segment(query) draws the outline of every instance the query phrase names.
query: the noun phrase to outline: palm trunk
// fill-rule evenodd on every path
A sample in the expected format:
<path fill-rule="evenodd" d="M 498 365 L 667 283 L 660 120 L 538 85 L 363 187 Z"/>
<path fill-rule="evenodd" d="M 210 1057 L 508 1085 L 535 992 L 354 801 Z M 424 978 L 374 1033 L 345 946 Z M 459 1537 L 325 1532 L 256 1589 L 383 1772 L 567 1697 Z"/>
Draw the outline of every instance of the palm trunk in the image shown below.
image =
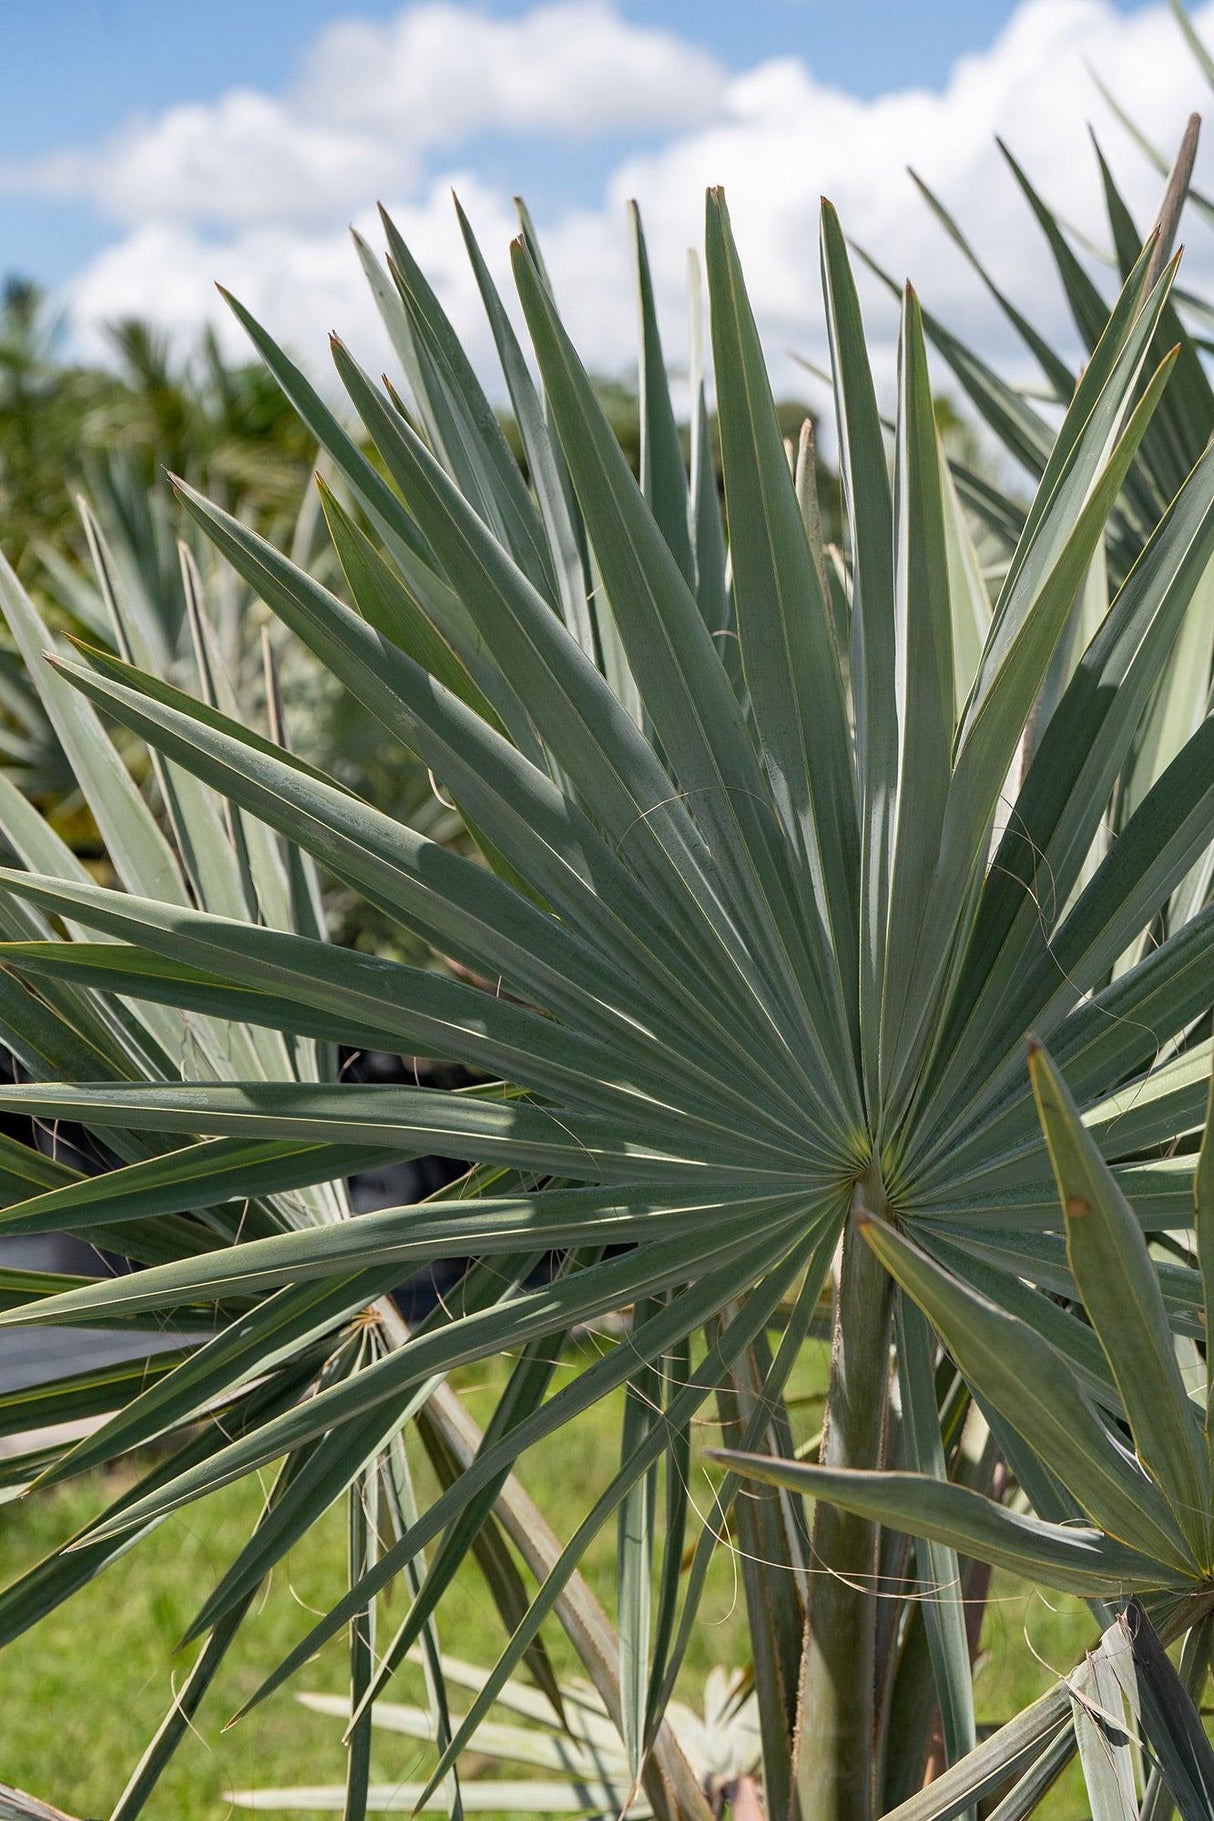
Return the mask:
<path fill-rule="evenodd" d="M 793 1812 L 797 1821 L 873 1821 L 875 1653 L 877 1602 L 878 1526 L 820 1502 L 814 1513 L 809 1607 L 803 1651 Z M 836 1300 L 832 1353 L 821 1461 L 833 1467 L 876 1468 L 880 1466 L 888 1396 L 892 1284 L 852 1223 L 845 1234 Z M 885 1193 L 875 1169 L 856 1185 L 853 1211 L 884 1213 Z"/>

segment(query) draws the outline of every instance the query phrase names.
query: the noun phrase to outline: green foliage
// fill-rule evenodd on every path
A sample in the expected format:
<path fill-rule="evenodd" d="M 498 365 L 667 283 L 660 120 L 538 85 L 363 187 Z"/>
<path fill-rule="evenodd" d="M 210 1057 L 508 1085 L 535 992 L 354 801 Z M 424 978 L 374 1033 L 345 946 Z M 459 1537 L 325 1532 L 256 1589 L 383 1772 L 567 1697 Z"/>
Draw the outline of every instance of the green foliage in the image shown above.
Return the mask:
<path fill-rule="evenodd" d="M 1030 1517 L 935 1473 L 919 1475 L 814 1466 L 722 1452 L 716 1458 L 760 1482 L 787 1487 L 904 1529 L 925 1544 L 960 1551 L 1067 1591 L 1094 1595 L 1116 1582 L 1119 1597 L 1135 1596 L 1078 1678 L 1057 1690 L 1039 1740 L 1057 1767 L 1077 1744 L 1097 1816 L 1136 1815 L 1146 1797 L 1134 1748 L 1138 1716 L 1158 1761 L 1157 1775 L 1187 1817 L 1206 1814 L 1214 1785 L 1214 1758 L 1189 1699 L 1205 1682 L 1211 1620 L 1210 1439 L 1207 1423 L 1182 1378 L 1172 1328 L 1143 1231 L 1045 1051 L 1032 1049 L 1029 1069 L 1056 1178 L 1075 1288 L 1103 1354 L 1106 1375 L 1100 1387 L 1085 1385 L 1085 1371 L 1056 1328 L 1051 1337 L 942 1268 L 894 1228 L 866 1215 L 862 1235 L 904 1295 L 928 1316 L 1033 1498 L 1040 1516 Z M 960 1762 L 907 1810 L 924 1821 L 953 1814 L 1016 1770 L 1032 1796 L 1039 1763 L 1023 1763 L 1024 1731 L 1015 1723 Z M 1166 1637 L 1185 1636 L 1193 1657 L 1185 1691 L 1155 1638 L 1151 1607 Z M 1200 1165 L 1197 1218 L 1214 1143 L 1212 1127 Z M 1133 1719 L 1119 1718 L 1123 1693 L 1132 1705 Z M 1069 1729 L 1064 1695 L 1069 1695 L 1075 1724 Z"/>
<path fill-rule="evenodd" d="M 190 1616 L 192 1591 L 215 1580 L 256 1521 L 262 1490 L 250 1479 L 168 1522 L 0 1656 L 0 1698 L 5 1716 L 4 1779 L 81 1816 L 106 1814 L 193 1658 L 174 1649 Z M 346 1570 L 345 1514 L 337 1506 L 283 1559 L 227 1654 L 147 1810 L 183 1821 L 214 1821 L 227 1790 L 341 1781 L 344 1758 L 341 1721 L 325 1707 L 349 1702 L 346 1640 L 339 1638 L 309 1666 L 297 1693 L 285 1688 L 245 1724 L 224 1731 L 226 1718 L 250 1695 L 294 1640 L 302 1607 L 317 1608 L 340 1590 Z M 1054 1594 L 1048 1603 L 1004 1579 L 991 1602 L 976 1692 L 980 1719 L 995 1724 L 1039 1694 L 1049 1675 L 1041 1662 L 1072 1662 L 1098 1630 L 1080 1604 Z M 13 1579 L 92 1517 L 116 1487 L 101 1473 L 85 1475 L 0 1511 L 0 1579 Z M 576 1429 L 528 1459 L 528 1483 L 542 1507 L 559 1510 L 573 1478 L 580 1487 L 603 1484 L 610 1475 L 621 1400 L 606 1399 Z M 691 1640 L 679 1699 L 702 1712 L 706 1679 L 716 1663 L 746 1661 L 745 1617 L 735 1597 L 734 1561 L 721 1551 L 705 1594 L 702 1623 Z M 456 1577 L 444 1608 L 441 1636 L 445 1659 L 481 1658 L 487 1629 L 485 1585 L 470 1563 Z M 375 1783 L 416 1780 L 432 1746 L 395 1732 L 377 1704 L 372 1774 Z M 615 1538 L 604 1535 L 588 1554 L 585 1574 L 601 1602 L 611 1601 L 615 1571 Z M 429 1721 L 424 1672 L 412 1661 L 401 1670 L 383 1706 L 411 1704 Z M 477 1416 L 488 1416 L 505 1379 L 505 1367 L 495 1367 L 459 1387 Z M 576 1659 L 558 1635 L 551 1653 L 562 1684 L 580 1672 Z M 814 1359 L 800 1382 L 824 1385 L 824 1360 Z M 515 1777 L 519 1770 L 487 1764 L 474 1779 Z M 531 1707 L 552 1726 L 551 1710 L 531 1687 Z M 1022 1627 L 1031 1637 L 1032 1651 L 1021 1647 Z"/>
<path fill-rule="evenodd" d="M 186 360 L 175 361 L 164 338 L 144 323 L 129 320 L 110 327 L 113 365 L 88 367 L 63 360 L 63 331 L 37 285 L 12 277 L 0 300 L 0 519 L 3 549 L 25 579 L 35 577 L 41 549 L 59 551 L 79 540 L 72 495 L 84 487 L 95 493 L 125 482 L 128 508 L 139 512 L 165 467 L 201 479 L 275 533 L 294 517 L 315 446 L 260 364 L 230 365 L 210 334 Z"/>
<path fill-rule="evenodd" d="M 527 463 L 525 473 L 428 282 L 388 219 L 385 262 L 358 248 L 408 387 L 407 405 L 334 343 L 335 367 L 363 428 L 353 435 L 260 324 L 233 307 L 324 456 L 333 558 L 309 565 L 184 478 L 178 492 L 188 520 L 312 658 L 456 803 L 477 852 L 453 852 L 256 721 L 213 663 L 214 621 L 192 595 L 193 674 L 147 636 L 94 539 L 113 639 L 37 657 L 50 635 L 13 572 L 0 572 L 0 602 L 106 847 L 116 886 L 97 884 L 14 791 L 0 794 L 0 824 L 19 864 L 0 875 L 0 1030 L 27 1070 L 0 1110 L 83 1125 L 116 1160 L 97 1180 L 12 1181 L 0 1234 L 66 1225 L 144 1267 L 78 1284 L 11 1277 L 3 1325 L 116 1326 L 176 1343 L 155 1377 L 91 1387 L 107 1418 L 74 1446 L 29 1445 L 9 1481 L 47 1486 L 157 1446 L 150 1470 L 0 1598 L 0 1637 L 35 1625 L 170 1515 L 273 1467 L 258 1519 L 185 1628 L 204 1649 L 113 1815 L 142 1809 L 276 1562 L 344 1499 L 349 1581 L 244 1702 L 256 1707 L 343 1630 L 351 1643 L 346 1816 L 366 1813 L 373 1712 L 400 1668 L 422 1652 L 435 1752 L 413 1797 L 450 1803 L 482 1722 L 525 1673 L 569 1732 L 548 1635 L 563 1628 L 639 1812 L 706 1821 L 714 1795 L 669 1708 L 727 1527 L 739 1547 L 766 1805 L 809 1821 L 953 1816 L 1018 1779 L 1001 1813 L 1026 1814 L 1090 1727 L 1064 1684 L 978 1744 L 972 1683 L 980 1613 L 993 1564 L 1089 1599 L 1106 1632 L 1092 1686 L 1119 1674 L 1173 1795 L 1205 1772 L 1151 1627 L 1173 1641 L 1205 1622 L 1214 1567 L 1204 1367 L 1205 1118 L 1214 980 L 1214 742 L 1206 710 L 1214 461 L 1176 384 L 1168 224 L 1125 253 L 1112 306 L 1086 287 L 1046 225 L 1089 347 L 1082 375 L 1057 382 L 1057 430 L 960 352 L 906 289 L 892 449 L 880 418 L 845 237 L 828 204 L 821 237 L 844 511 L 842 546 L 824 544 L 809 438 L 789 461 L 722 195 L 709 193 L 704 256 L 724 498 L 714 485 L 702 358 L 693 350 L 690 450 L 678 437 L 638 220 L 642 412 L 636 475 L 564 327 L 527 217 L 511 258 L 539 385 L 464 222 Z M 1017 445 L 1036 486 L 1023 511 L 985 493 L 942 444 L 926 349 L 932 340 Z M 610 1478 L 546 1516 L 524 1490 L 528 1456 L 622 1393 Z M 462 1563 L 485 1575 L 505 1644 L 469 1702 L 452 1705 L 437 1626 Z M 467 1176 L 427 1202 L 352 1220 L 343 1180 L 360 1158 L 427 1152 L 467 1162 Z M 341 1044 L 463 1063 L 478 1084 L 455 1094 L 343 1080 Z M 424 964 L 330 943 L 321 906 L 329 881 L 402 929 Z M 800 1433 L 792 1379 L 812 1338 L 832 1335 L 823 1439 Z M 391 1295 L 413 1268 L 466 1257 L 458 1290 L 410 1328 Z M 692 1436 L 711 1411 L 730 1446 L 710 1510 L 687 1497 Z M 449 1382 L 465 1366 L 510 1362 L 482 1430 Z M 615 1614 L 601 1608 L 579 1565 L 614 1530 Z M 405 1436 L 417 1434 L 437 1482 L 419 1490 Z M 1128 1592 L 1132 1678 L 1111 1624 Z M 974 535 L 1005 540 L 993 587 Z M 136 787 L 123 755 L 144 753 L 154 793 Z M 592 1358 L 570 1342 L 614 1319 Z"/>

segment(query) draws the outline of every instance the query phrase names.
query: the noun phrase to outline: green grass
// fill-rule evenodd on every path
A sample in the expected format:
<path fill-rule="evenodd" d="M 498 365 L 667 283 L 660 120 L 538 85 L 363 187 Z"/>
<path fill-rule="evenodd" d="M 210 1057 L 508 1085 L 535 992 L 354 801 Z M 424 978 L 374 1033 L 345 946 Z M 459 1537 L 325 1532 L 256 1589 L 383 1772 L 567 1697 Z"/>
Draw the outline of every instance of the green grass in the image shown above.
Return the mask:
<path fill-rule="evenodd" d="M 68 1604 L 0 1654 L 0 1778 L 84 1817 L 107 1815 L 189 1662 L 172 1654 L 178 1637 L 250 1529 L 262 1491 L 246 1482 L 174 1516 Z M 146 1812 L 150 1821 L 211 1821 L 227 1812 L 223 1792 L 234 1787 L 341 1782 L 340 1724 L 306 1712 L 285 1689 L 227 1734 L 221 1725 L 342 1588 L 345 1565 L 344 1518 L 338 1508 L 280 1567 L 221 1670 L 199 1717 L 197 1732 L 184 1741 Z M 1020 1584 L 996 1578 L 984 1643 L 989 1655 L 978 1682 L 982 1718 L 998 1722 L 1011 1716 L 1074 1662 L 1096 1629 L 1079 1602 L 1036 1594 Z M 618 1411 L 609 1403 L 528 1460 L 524 1478 L 543 1509 L 566 1534 L 611 1470 L 618 1447 Z M 0 1508 L 0 1583 L 6 1583 L 91 1516 L 117 1489 L 113 1480 L 89 1476 L 46 1494 Z M 722 1554 L 710 1585 L 681 1690 L 694 1702 L 711 1664 L 745 1661 L 745 1623 L 732 1562 Z M 475 1570 L 464 1574 L 442 1610 L 441 1640 L 451 1653 L 488 1664 L 502 1646 L 502 1630 Z M 414 1780 L 432 1761 L 421 1746 L 380 1732 L 374 1770 L 377 1781 Z M 301 1674 L 295 1688 L 344 1692 L 345 1648 L 339 1638 Z M 614 1532 L 601 1535 L 587 1562 L 587 1577 L 610 1611 L 614 1576 Z M 1068 1780 L 1045 1812 L 1060 1817 L 1077 1813 L 1076 1784 Z M 487 1413 L 490 1380 L 478 1385 L 466 1374 L 462 1384 L 479 1416 Z M 556 1629 L 549 1636 L 559 1674 L 573 1667 Z M 694 1492 L 706 1510 L 710 1484 L 700 1470 Z M 419 1493 L 427 1492 L 426 1471 L 418 1468 Z"/>

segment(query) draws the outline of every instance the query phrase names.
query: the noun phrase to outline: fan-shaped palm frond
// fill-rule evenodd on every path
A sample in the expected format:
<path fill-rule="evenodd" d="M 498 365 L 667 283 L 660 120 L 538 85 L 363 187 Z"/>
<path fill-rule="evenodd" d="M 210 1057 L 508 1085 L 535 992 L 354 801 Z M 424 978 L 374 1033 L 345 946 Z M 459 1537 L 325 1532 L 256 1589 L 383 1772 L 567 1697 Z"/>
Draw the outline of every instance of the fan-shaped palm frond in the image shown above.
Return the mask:
<path fill-rule="evenodd" d="M 432 290 L 389 221 L 387 271 L 362 252 L 411 394 L 407 408 L 334 344 L 336 367 L 378 455 L 373 463 L 261 327 L 236 310 L 348 489 L 353 509 L 325 503 L 352 606 L 186 485 L 182 503 L 244 580 L 457 801 L 485 863 L 447 852 L 249 727 L 234 702 L 192 699 L 130 652 L 58 654 L 42 685 L 61 740 L 95 789 L 121 891 L 93 884 L 29 834 L 4 879 L 9 989 L 24 1006 L 83 1007 L 80 1042 L 50 1063 L 26 1043 L 31 1082 L 0 1095 L 0 1109 L 77 1120 L 112 1144 L 124 1167 L 12 1205 L 9 1229 L 70 1224 L 128 1245 L 147 1269 L 20 1302 L 4 1321 L 168 1323 L 188 1357 L 42 1476 L 47 1481 L 169 1435 L 175 1450 L 45 1572 L 57 1594 L 163 1516 L 240 1475 L 283 1461 L 263 1525 L 198 1613 L 198 1695 L 269 1567 L 340 1490 L 401 1460 L 404 1427 L 442 1414 L 444 1490 L 383 1535 L 361 1529 L 349 1590 L 254 1696 L 262 1699 L 343 1626 L 355 1628 L 351 1813 L 366 1808 L 368 1715 L 466 1557 L 502 1524 L 538 1590 L 509 1581 L 507 1648 L 439 1752 L 422 1799 L 444 1782 L 496 1696 L 558 1612 L 620 1730 L 630 1774 L 658 1815 L 704 1814 L 707 1800 L 663 1721 L 724 1514 L 733 1513 L 745 1567 L 768 1813 L 867 1817 L 923 1781 L 935 1702 L 954 1758 L 974 1743 L 968 1643 L 956 1604 L 918 1613 L 909 1561 L 872 1512 L 743 1498 L 731 1473 L 685 1567 L 690 1427 L 710 1399 L 741 1452 L 785 1453 L 792 1426 L 782 1397 L 841 1241 L 824 1463 L 832 1474 L 880 1465 L 955 1472 L 965 1396 L 940 1409 L 931 1332 L 904 1312 L 895 1336 L 893 1278 L 848 1216 L 896 1230 L 1004 1319 L 1047 1334 L 1060 1364 L 1115 1413 L 1122 1397 L 1077 1314 L 1064 1225 L 1022 1058 L 1028 1028 L 1047 1040 L 1109 1169 L 1152 1233 L 1187 1225 L 1204 1091 L 1203 1025 L 1214 997 L 1214 916 L 1199 869 L 1214 830 L 1214 743 L 1203 721 L 1108 836 L 1165 663 L 1186 631 L 1214 550 L 1214 456 L 1181 475 L 1088 637 L 1085 588 L 1117 536 L 1174 362 L 1152 362 L 1174 275 L 1151 240 L 1137 257 L 1050 443 L 997 599 L 988 599 L 937 435 L 919 301 L 904 294 L 892 476 L 842 233 L 826 208 L 822 260 L 847 516 L 847 562 L 827 563 L 788 462 L 722 196 L 709 195 L 705 249 L 725 501 L 705 482 L 703 373 L 694 375 L 691 476 L 684 472 L 639 235 L 645 386 L 639 487 L 559 317 L 529 223 L 512 257 L 540 386 L 465 224 L 528 462 L 525 478 Z M 1093 1491 L 1128 1537 L 1068 1540 L 1034 1524 L 1018 1561 L 1099 1593 L 1150 1562 L 1154 1588 L 1181 1591 L 1213 1569 L 1202 1467 L 1180 1514 L 1155 1475 L 1183 1471 L 1183 1450 L 1142 1468 L 1099 1422 L 1072 1438 Z M 505 1478 L 528 1447 L 626 1387 L 618 1470 L 558 1545 Z M 477 1166 L 467 1192 L 349 1222 L 338 1192 L 320 1216 L 283 1214 L 272 1196 L 374 1151 L 433 1151 Z M 425 970 L 326 944 L 300 854 L 456 965 Z M 488 1080 L 460 1094 L 349 1084 L 315 1061 L 340 1042 L 455 1059 Z M 413 1264 L 469 1253 L 477 1259 L 457 1304 L 405 1333 L 382 1300 Z M 103 742 L 100 713 L 147 741 L 188 876 Z M 457 1366 L 506 1352 L 516 1361 L 485 1437 L 464 1428 L 442 1384 Z M 619 1551 L 618 1638 L 574 1579 L 587 1543 L 614 1521 Z M 553 1392 L 551 1366 L 571 1329 L 630 1305 L 631 1331 Z M 1194 1272 L 1164 1274 L 1167 1344 L 1200 1322 Z M 282 841 L 279 898 L 250 897 L 243 846 Z M 366 1641 L 378 1593 L 410 1574 L 410 1603 L 386 1647 Z M 6 609 L 34 664 L 40 640 L 11 578 Z M 0 1624 L 25 1622 L 41 1599 L 23 1585 L 0 1602 Z M 225 1211 L 246 1180 L 259 1196 L 237 1227 Z M 227 1428 L 190 1428 L 219 1398 Z M 115 1053 L 114 1020 L 141 1045 Z"/>

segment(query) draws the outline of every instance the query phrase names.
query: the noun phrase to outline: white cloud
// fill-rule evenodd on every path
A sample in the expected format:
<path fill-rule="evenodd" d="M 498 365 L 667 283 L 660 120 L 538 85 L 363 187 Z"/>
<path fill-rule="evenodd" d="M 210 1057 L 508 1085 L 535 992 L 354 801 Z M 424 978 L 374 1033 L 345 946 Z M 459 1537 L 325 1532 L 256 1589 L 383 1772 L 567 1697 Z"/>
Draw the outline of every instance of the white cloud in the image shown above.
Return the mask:
<path fill-rule="evenodd" d="M 31 165 L 0 170 L 0 188 L 86 198 L 102 214 L 139 229 L 152 222 L 242 229 L 254 223 L 316 229 L 335 226 L 376 195 L 409 193 L 422 174 L 425 154 L 491 132 L 582 141 L 604 133 L 671 131 L 701 123 L 721 105 L 726 75 L 712 55 L 662 30 L 630 24 L 602 0 L 557 0 L 514 19 L 496 19 L 448 0 L 427 0 L 382 24 L 347 19 L 321 33 L 296 81 L 282 98 L 237 88 L 209 104 L 177 105 L 150 119 L 134 119 L 99 146 L 62 152 Z"/>
<path fill-rule="evenodd" d="M 1002 360 L 1013 358 L 1016 346 L 964 261 L 932 218 L 905 171 L 913 164 L 972 238 L 994 275 L 1053 336 L 1071 338 L 1070 325 L 1042 236 L 994 141 L 1001 135 L 1054 209 L 1102 240 L 1099 179 L 1087 124 L 1094 121 L 1126 196 L 1145 230 L 1157 205 L 1161 181 L 1110 115 L 1091 79 L 1091 68 L 1129 105 L 1145 132 L 1170 149 L 1177 145 L 1189 111 L 1204 106 L 1206 86 L 1163 5 L 1126 17 L 1102 0 L 1026 0 L 988 51 L 959 60 L 942 91 L 905 90 L 864 102 L 818 83 L 807 64 L 791 60 L 769 63 L 733 80 L 721 119 L 655 152 L 626 162 L 611 178 L 608 219 L 630 194 L 641 200 L 668 311 L 677 309 L 681 247 L 698 232 L 703 187 L 723 183 L 754 300 L 774 361 L 791 345 L 822 356 L 817 239 L 818 195 L 830 195 L 849 234 L 899 280 L 910 276 L 927 305 Z M 881 310 L 882 290 L 862 283 L 889 350 L 893 339 L 892 308 Z M 1214 279 L 1208 245 L 1190 251 L 1188 279 L 1200 265 Z M 1214 36 L 1214 4 L 1194 13 L 1199 27 Z"/>
<path fill-rule="evenodd" d="M 667 31 L 626 22 L 603 0 L 560 0 L 513 19 L 497 19 L 442 0 L 407 10 L 384 24 L 350 20 L 327 29 L 308 59 L 296 97 L 301 108 L 314 117 L 393 135 L 427 146 L 451 146 L 474 134 L 494 130 L 580 139 L 606 131 L 669 129 L 699 122 L 716 109 L 726 77 L 714 56 Z"/>
<path fill-rule="evenodd" d="M 540 221 L 548 260 L 573 333 L 593 366 L 619 372 L 632 358 L 635 321 L 622 203 L 630 195 L 642 202 L 669 358 L 683 350 L 685 248 L 700 238 L 704 187 L 724 183 L 758 315 L 780 386 L 806 389 L 786 350 L 823 357 L 816 226 L 818 193 L 831 195 L 849 232 L 900 278 L 911 275 L 926 303 L 1006 366 L 1018 358 L 1014 341 L 904 174 L 912 162 L 971 234 L 997 277 L 1051 337 L 1069 337 L 1068 319 L 1040 234 L 993 142 L 1001 133 L 1060 214 L 1100 237 L 1099 186 L 1086 123 L 1093 120 L 1143 227 L 1153 215 L 1161 182 L 1107 111 L 1089 76 L 1093 67 L 1159 144 L 1175 147 L 1190 109 L 1204 105 L 1204 84 L 1162 3 L 1125 16 L 1105 0 L 1025 0 L 990 49 L 959 60 L 940 92 L 912 89 L 862 101 L 817 81 L 807 60 L 775 59 L 724 80 L 707 54 L 624 22 L 605 5 L 574 0 L 503 22 L 444 3 L 419 6 L 386 25 L 342 24 L 321 37 L 287 101 L 228 96 L 209 113 L 229 123 L 230 168 L 178 125 L 178 160 L 136 159 L 140 131 L 167 134 L 174 115 L 127 135 L 127 160 L 163 199 L 77 278 L 69 297 L 82 333 L 113 314 L 143 313 L 182 333 L 220 314 L 209 280 L 220 277 L 282 338 L 323 366 L 325 330 L 335 327 L 376 361 L 385 359 L 358 265 L 332 213 L 339 194 L 374 237 L 369 205 L 378 185 L 473 350 L 488 363 L 488 340 L 434 152 L 484 129 L 543 130 L 555 140 L 615 124 L 666 129 L 662 142 L 619 163 L 600 197 Z M 502 281 L 513 218 L 505 194 L 469 175 L 454 179 Z M 879 358 L 888 367 L 894 319 L 878 285 L 865 284 Z M 1186 279 L 1214 282 L 1207 232 L 1198 226 Z M 204 203 L 228 185 L 226 238 L 205 237 L 198 226 L 223 212 Z M 1214 0 L 1194 13 L 1198 28 L 1214 40 Z M 322 131 L 336 149 L 310 164 Z"/>
<path fill-rule="evenodd" d="M 334 329 L 377 372 L 389 357 L 377 312 L 345 227 L 320 233 L 300 233 L 287 226 L 246 230 L 217 246 L 179 224 L 151 221 L 97 256 L 70 286 L 70 300 L 82 352 L 94 358 L 105 358 L 104 324 L 130 314 L 150 316 L 183 346 L 191 345 L 204 321 L 216 327 L 222 346 L 237 359 L 249 356 L 248 341 L 214 288 L 217 278 L 315 370 L 327 368 L 327 337 Z M 449 180 L 443 178 L 415 200 L 392 205 L 393 218 L 441 296 L 461 338 L 482 367 L 491 359 L 493 345 L 463 245 L 455 228 Z M 503 250 L 517 229 L 512 208 L 465 172 L 453 180 L 488 249 Z M 356 214 L 352 225 L 375 245 L 381 233 L 377 212 L 370 204 Z M 497 259 L 498 277 L 505 283 L 505 260 Z"/>
<path fill-rule="evenodd" d="M 303 119 L 279 100 L 247 90 L 235 90 L 212 105 L 181 105 L 153 120 L 124 127 L 98 150 L 57 154 L 28 174 L 28 183 L 49 193 L 87 198 L 102 213 L 136 228 L 167 223 L 238 228 L 256 222 L 313 227 L 337 220 L 371 194 L 398 187 L 415 169 L 411 153 L 379 136 Z"/>

